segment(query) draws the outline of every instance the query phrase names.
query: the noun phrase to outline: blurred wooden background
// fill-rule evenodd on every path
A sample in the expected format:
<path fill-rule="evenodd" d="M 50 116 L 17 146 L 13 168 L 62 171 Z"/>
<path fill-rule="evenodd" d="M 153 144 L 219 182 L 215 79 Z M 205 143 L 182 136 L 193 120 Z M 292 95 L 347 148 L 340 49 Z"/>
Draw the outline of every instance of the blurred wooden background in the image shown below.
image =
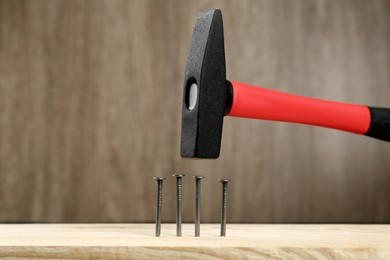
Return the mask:
<path fill-rule="evenodd" d="M 28 1 L 0 0 L 0 222 L 153 222 L 155 214 L 155 183 L 152 176 L 165 176 L 163 222 L 175 221 L 175 183 L 171 173 L 185 173 L 183 221 L 193 221 L 193 174 L 206 175 L 203 187 L 202 222 L 219 222 L 220 204 L 220 185 L 216 178 L 231 178 L 228 222 L 390 222 L 390 144 L 369 138 L 316 127 L 233 118 L 225 118 L 221 158 L 213 161 L 182 160 L 179 155 L 182 84 L 185 63 L 194 21 L 198 11 L 218 7 L 223 11 L 225 29 L 227 72 L 229 79 L 312 97 L 379 106 L 390 107 L 390 1 L 321 0 L 217 1 L 58 1 L 40 0 Z"/>

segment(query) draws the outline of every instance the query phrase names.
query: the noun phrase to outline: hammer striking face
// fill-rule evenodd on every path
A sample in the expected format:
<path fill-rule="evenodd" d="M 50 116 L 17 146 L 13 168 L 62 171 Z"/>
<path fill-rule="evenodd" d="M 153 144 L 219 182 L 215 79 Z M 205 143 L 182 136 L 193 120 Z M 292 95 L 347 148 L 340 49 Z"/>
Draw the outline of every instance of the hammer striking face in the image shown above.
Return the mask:
<path fill-rule="evenodd" d="M 220 153 L 223 119 L 225 115 L 248 118 L 298 123 L 326 127 L 354 133 L 367 135 L 381 140 L 390 141 L 390 109 L 369 107 L 364 105 L 347 104 L 298 96 L 226 80 L 226 73 L 222 15 L 220 10 L 216 9 L 199 13 L 192 36 L 191 44 L 185 71 L 182 110 L 181 156 L 185 158 L 218 158 Z"/>

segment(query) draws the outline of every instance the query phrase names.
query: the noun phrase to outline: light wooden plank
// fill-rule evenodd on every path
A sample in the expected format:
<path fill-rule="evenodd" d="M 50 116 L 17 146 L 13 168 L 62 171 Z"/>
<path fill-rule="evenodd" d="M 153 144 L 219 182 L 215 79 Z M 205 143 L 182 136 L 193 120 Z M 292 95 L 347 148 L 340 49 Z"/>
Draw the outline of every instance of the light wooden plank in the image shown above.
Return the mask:
<path fill-rule="evenodd" d="M 154 224 L 9 224 L 0 226 L 0 257 L 81 258 L 89 257 L 110 258 L 159 258 L 172 259 L 172 257 L 233 259 L 245 257 L 250 258 L 323 258 L 386 259 L 390 259 L 390 225 L 282 225 L 234 224 L 228 225 L 227 237 L 219 237 L 219 224 L 202 224 L 201 229 L 201 237 L 195 238 L 193 234 L 193 224 L 183 224 L 183 237 L 175 237 L 175 224 L 162 224 L 162 237 L 154 237 Z"/>

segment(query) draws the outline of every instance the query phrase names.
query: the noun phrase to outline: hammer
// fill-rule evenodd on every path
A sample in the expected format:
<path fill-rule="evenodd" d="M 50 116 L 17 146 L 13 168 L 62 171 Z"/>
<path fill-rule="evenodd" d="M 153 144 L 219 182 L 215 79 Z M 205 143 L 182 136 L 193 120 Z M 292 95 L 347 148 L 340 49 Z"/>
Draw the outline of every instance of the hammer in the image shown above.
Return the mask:
<path fill-rule="evenodd" d="M 325 127 L 368 136 L 383 140 L 390 141 L 390 109 L 373 107 L 355 104 L 348 104 L 299 96 L 227 80 L 226 73 L 222 12 L 218 9 L 213 9 L 198 14 L 192 37 L 188 58 L 185 71 L 183 100 L 182 105 L 181 150 L 181 158 L 218 158 L 220 153 L 221 140 L 224 116 L 228 116 L 297 123 Z"/>

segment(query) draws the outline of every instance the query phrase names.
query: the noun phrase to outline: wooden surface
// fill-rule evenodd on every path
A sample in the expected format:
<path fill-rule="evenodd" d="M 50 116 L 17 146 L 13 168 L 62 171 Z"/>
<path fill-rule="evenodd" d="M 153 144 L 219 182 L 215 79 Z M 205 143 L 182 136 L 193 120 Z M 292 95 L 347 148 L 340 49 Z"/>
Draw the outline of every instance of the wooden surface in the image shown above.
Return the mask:
<path fill-rule="evenodd" d="M 153 222 L 155 215 L 155 183 L 152 176 L 168 176 L 164 192 L 163 221 L 175 220 L 173 173 L 184 173 L 183 214 L 184 221 L 193 221 L 194 212 L 192 175 L 204 174 L 202 220 L 212 222 L 219 221 L 220 189 L 217 178 L 232 178 L 229 194 L 228 222 L 363 222 L 390 223 L 390 144 L 372 139 L 316 127 L 230 118 L 225 119 L 221 158 L 214 161 L 190 161 L 179 158 L 182 83 L 189 42 L 197 11 L 220 6 L 223 12 L 226 46 L 227 74 L 229 79 L 292 93 L 326 99 L 390 107 L 390 0 L 335 0 L 193 1 L 169 0 L 165 1 L 41 0 L 0 0 L 0 222 Z"/>
<path fill-rule="evenodd" d="M 137 259 L 142 258 L 171 259 L 177 257 L 191 259 L 207 258 L 224 259 L 252 258 L 293 259 L 388 259 L 390 255 L 390 225 L 242 225 L 238 224 L 228 225 L 227 237 L 219 237 L 219 225 L 213 224 L 202 224 L 201 229 L 201 237 L 197 238 L 193 237 L 193 225 L 187 224 L 183 225 L 183 237 L 175 237 L 175 224 L 162 224 L 162 237 L 154 237 L 154 225 L 150 224 L 35 224 L 25 225 L 0 225 L 0 257 L 55 258 L 125 258 Z"/>

